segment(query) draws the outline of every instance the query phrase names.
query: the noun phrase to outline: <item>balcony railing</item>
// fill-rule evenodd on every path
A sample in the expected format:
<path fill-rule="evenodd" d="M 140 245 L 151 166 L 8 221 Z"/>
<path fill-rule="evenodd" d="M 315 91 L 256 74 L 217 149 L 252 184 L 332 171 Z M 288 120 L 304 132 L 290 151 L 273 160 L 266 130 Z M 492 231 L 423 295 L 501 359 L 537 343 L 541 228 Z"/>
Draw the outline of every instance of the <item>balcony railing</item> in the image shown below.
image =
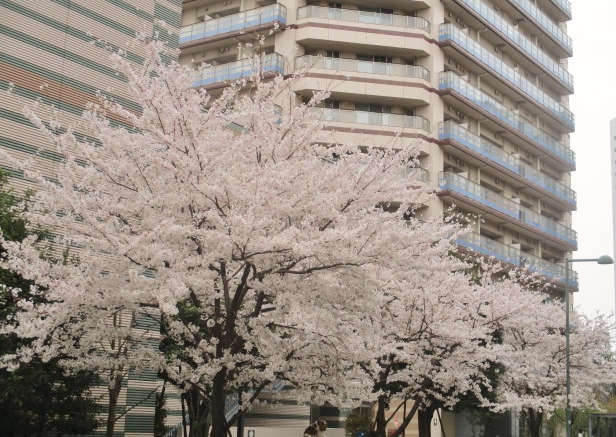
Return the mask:
<path fill-rule="evenodd" d="M 574 206 L 576 205 L 576 195 L 575 191 L 563 184 L 529 165 L 486 140 L 474 134 L 452 121 L 449 121 L 439 124 L 439 140 L 445 140 L 450 139 L 455 141 L 469 149 L 484 156 L 493 162 L 502 166 L 562 199 L 566 202 Z"/>
<path fill-rule="evenodd" d="M 472 200 L 504 214 L 516 220 L 527 224 L 558 239 L 567 243 L 574 247 L 577 247 L 577 233 L 571 229 L 513 201 L 470 180 L 452 172 L 441 172 L 439 175 L 439 188 L 443 190 L 450 190 L 463 195 Z"/>
<path fill-rule="evenodd" d="M 509 263 L 549 278 L 559 280 L 564 282 L 566 278 L 565 267 L 542 259 L 539 257 L 529 254 L 511 246 L 493 240 L 475 233 L 468 233 L 458 237 L 454 242 L 460 246 L 467 248 L 482 255 L 491 256 L 498 260 Z M 578 273 L 570 269 L 569 274 L 569 286 L 578 287 Z"/>
<path fill-rule="evenodd" d="M 441 24 L 439 31 L 439 41 L 443 42 L 448 40 L 452 40 L 474 58 L 480 61 L 493 70 L 504 79 L 534 101 L 545 108 L 572 129 L 574 128 L 574 117 L 573 113 L 529 81 L 522 76 L 512 68 L 492 54 L 489 50 L 473 40 L 465 33 L 450 23 Z"/>
<path fill-rule="evenodd" d="M 527 54 L 538 62 L 553 74 L 568 87 L 572 90 L 574 85 L 573 76 L 548 55 L 521 33 L 512 25 L 495 12 L 493 8 L 484 3 L 480 0 L 457 0 L 462 2 L 496 28 L 510 40 L 511 44 L 520 48 Z"/>
<path fill-rule="evenodd" d="M 533 4 L 528 0 L 511 0 L 511 2 L 516 4 L 521 8 L 549 34 L 563 45 L 570 52 L 572 52 L 572 40 L 557 24 L 550 19 Z"/>
<path fill-rule="evenodd" d="M 426 20 L 420 17 L 416 17 L 401 15 L 361 11 L 351 9 L 347 9 L 323 7 L 311 5 L 298 8 L 298 20 L 309 18 L 313 18 L 345 21 L 370 24 L 399 27 L 423 30 L 429 34 L 431 30 L 431 24 Z"/>
<path fill-rule="evenodd" d="M 306 55 L 297 57 L 295 61 L 295 69 L 306 68 L 315 68 L 342 71 L 349 71 L 363 73 L 376 74 L 406 77 L 422 79 L 426 81 L 430 81 L 430 73 L 426 68 L 419 66 L 374 62 L 367 61 Z"/>
<path fill-rule="evenodd" d="M 429 171 L 423 168 L 417 167 L 407 167 L 403 172 L 403 177 L 410 180 L 414 180 L 423 182 L 428 183 L 430 179 Z"/>
<path fill-rule="evenodd" d="M 245 77 L 249 77 L 256 73 L 266 74 L 273 73 L 284 74 L 285 59 L 281 54 L 274 53 L 257 57 L 214 66 L 195 72 L 193 87 L 210 85 L 210 84 L 235 80 Z"/>
<path fill-rule="evenodd" d="M 482 108 L 508 125 L 516 129 L 519 133 L 548 150 L 553 154 L 557 156 L 573 168 L 575 168 L 575 153 L 570 149 L 566 147 L 553 138 L 510 110 L 487 94 L 477 89 L 451 71 L 439 73 L 439 89 L 442 90 L 450 89 L 458 93 L 474 104 Z"/>
<path fill-rule="evenodd" d="M 322 111 L 323 120 L 330 121 L 374 125 L 403 128 L 419 129 L 430 132 L 430 122 L 422 116 L 411 116 L 398 114 L 384 113 L 350 110 L 346 110 L 323 108 Z"/>
<path fill-rule="evenodd" d="M 571 3 L 567 0 L 552 0 L 552 2 L 558 5 L 559 5 L 570 17 L 572 12 Z"/>
<path fill-rule="evenodd" d="M 285 24 L 287 11 L 285 6 L 281 4 L 274 4 L 264 7 L 250 10 L 215 19 L 207 20 L 203 22 L 181 27 L 180 32 L 179 43 L 183 44 L 209 37 L 235 31 L 240 31 L 245 29 L 270 23 L 280 23 Z"/>

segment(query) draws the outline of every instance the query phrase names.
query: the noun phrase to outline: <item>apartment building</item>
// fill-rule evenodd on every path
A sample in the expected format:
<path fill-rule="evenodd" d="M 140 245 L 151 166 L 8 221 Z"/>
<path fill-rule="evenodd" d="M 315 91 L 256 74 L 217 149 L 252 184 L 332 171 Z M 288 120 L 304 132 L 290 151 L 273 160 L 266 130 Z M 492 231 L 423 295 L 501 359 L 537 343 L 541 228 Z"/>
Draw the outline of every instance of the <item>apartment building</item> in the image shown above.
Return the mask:
<path fill-rule="evenodd" d="M 46 108 L 55 107 L 62 123 L 78 122 L 88 102 L 95 101 L 97 91 L 102 91 L 127 107 L 139 111 L 138 106 L 130 100 L 125 83 L 109 65 L 109 49 L 127 48 L 127 44 L 141 28 L 146 32 L 164 31 L 157 23 L 161 19 L 175 32 L 167 38 L 169 46 L 177 47 L 177 33 L 180 24 L 181 0 L 1 0 L 0 5 L 0 147 L 18 160 L 32 160 L 32 166 L 51 180 L 55 179 L 57 163 L 61 158 L 23 114 L 23 106 L 39 99 Z M 117 411 L 130 410 L 116 423 L 116 436 L 151 436 L 154 424 L 154 397 L 151 392 L 160 384 L 154 372 L 131 373 L 125 379 Z M 36 185 L 6 160 L 0 159 L 0 168 L 11 175 L 10 182 L 18 192 L 27 189 L 37 189 Z M 156 342 L 159 334 L 159 326 L 148 318 L 138 317 L 134 326 L 139 334 Z M 136 47 L 127 50 L 127 58 L 139 64 L 145 55 Z M 106 387 L 102 386 L 96 394 L 101 394 L 101 406 L 107 401 Z M 169 414 L 170 422 L 178 411 L 173 411 L 173 402 Z M 118 119 L 111 122 L 122 124 Z"/>
<path fill-rule="evenodd" d="M 577 234 L 571 227 L 571 212 L 576 209 L 576 194 L 570 187 L 570 173 L 575 170 L 575 155 L 569 146 L 569 136 L 574 130 L 574 116 L 568 108 L 568 97 L 573 91 L 573 79 L 567 70 L 568 59 L 572 54 L 572 43 L 566 32 L 566 22 L 572 18 L 568 0 L 351 0 L 344 2 L 301 0 L 184 0 L 180 36 L 180 62 L 195 68 L 205 64 L 211 67 L 195 75 L 195 85 L 215 93 L 229 81 L 252 74 L 251 56 L 258 52 L 263 58 L 260 67 L 265 74 L 304 72 L 306 77 L 294 89 L 300 99 L 308 99 L 317 88 L 331 91 L 322 112 L 332 142 L 361 141 L 377 146 L 387 141 L 424 141 L 416 178 L 441 190 L 438 201 L 431 202 L 420 214 L 438 214 L 455 203 L 457 210 L 480 216 L 473 234 L 459 241 L 461 247 L 537 272 L 558 286 L 564 286 L 564 257 L 577 249 Z M 577 288 L 577 275 L 572 271 L 570 287 Z"/>
<path fill-rule="evenodd" d="M 180 62 L 195 69 L 206 64 L 209 68 L 195 74 L 194 87 L 202 87 L 215 94 L 236 78 L 249 76 L 256 67 L 250 56 L 260 55 L 259 68 L 263 74 L 305 73 L 294 90 L 299 101 L 308 99 L 316 89 L 332 92 L 321 108 L 329 140 L 337 144 L 356 140 L 370 146 L 394 142 L 422 141 L 419 168 L 412 172 L 417 181 L 439 189 L 439 196 L 416 212 L 425 217 L 444 212 L 454 204 L 457 211 L 479 216 L 471 234 L 457 241 L 461 249 L 493 257 L 509 265 L 539 273 L 546 281 L 553 282 L 556 295 L 564 289 L 564 259 L 577 249 L 577 235 L 571 226 L 571 216 L 576 207 L 576 194 L 570 187 L 571 173 L 576 169 L 575 155 L 570 146 L 570 135 L 574 130 L 574 117 L 567 104 L 575 86 L 568 70 L 568 58 L 572 56 L 572 43 L 565 24 L 573 17 L 569 0 L 348 0 L 336 2 L 317 0 L 183 0 L 180 39 Z M 569 272 L 571 290 L 578 288 L 577 273 Z M 308 415 L 307 409 L 288 414 L 296 418 Z"/>

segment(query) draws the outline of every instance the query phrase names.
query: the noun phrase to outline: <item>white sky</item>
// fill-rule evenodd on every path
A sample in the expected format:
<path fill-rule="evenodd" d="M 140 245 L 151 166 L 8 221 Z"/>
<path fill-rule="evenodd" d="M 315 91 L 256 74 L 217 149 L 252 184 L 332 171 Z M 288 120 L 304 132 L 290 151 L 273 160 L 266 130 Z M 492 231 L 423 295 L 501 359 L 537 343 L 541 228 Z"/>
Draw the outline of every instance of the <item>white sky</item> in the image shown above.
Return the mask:
<path fill-rule="evenodd" d="M 597 258 L 602 255 L 614 255 L 612 232 L 612 216 L 609 121 L 616 117 L 616 0 L 571 0 L 573 19 L 568 25 L 568 33 L 573 39 L 574 57 L 570 59 L 569 68 L 574 77 L 575 93 L 570 100 L 570 107 L 575 115 L 576 130 L 572 137 L 571 145 L 577 156 L 577 170 L 573 175 L 573 189 L 577 192 L 578 208 L 573 217 L 573 227 L 578 233 L 578 251 L 573 254 L 573 258 Z M 590 316 L 596 312 L 614 313 L 615 304 L 614 266 L 600 265 L 593 263 L 574 263 L 573 267 L 579 274 L 580 292 L 575 295 L 575 305 Z"/>

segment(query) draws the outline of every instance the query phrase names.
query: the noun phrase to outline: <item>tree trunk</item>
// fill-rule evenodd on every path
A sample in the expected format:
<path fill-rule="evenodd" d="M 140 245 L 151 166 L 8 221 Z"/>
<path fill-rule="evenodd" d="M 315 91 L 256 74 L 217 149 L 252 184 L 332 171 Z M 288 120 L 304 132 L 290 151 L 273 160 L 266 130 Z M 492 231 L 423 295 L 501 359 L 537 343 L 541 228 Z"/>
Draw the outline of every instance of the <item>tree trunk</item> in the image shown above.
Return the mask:
<path fill-rule="evenodd" d="M 387 401 L 384 397 L 380 396 L 377 401 L 377 410 L 375 419 L 376 427 L 376 432 L 375 437 L 386 437 L 387 429 L 387 423 L 385 415 L 387 406 Z"/>
<path fill-rule="evenodd" d="M 122 383 L 124 376 L 123 368 L 121 367 L 112 371 L 110 378 L 110 384 L 108 389 L 109 397 L 109 405 L 106 426 L 106 437 L 113 437 L 117 413 L 117 406 L 122 386 Z"/>
<path fill-rule="evenodd" d="M 186 402 L 190 419 L 190 430 L 189 437 L 206 437 L 209 432 L 208 414 L 209 412 L 208 403 L 197 388 L 191 388 L 183 395 Z"/>
<path fill-rule="evenodd" d="M 436 408 L 431 407 L 427 408 L 418 410 L 418 425 L 419 437 L 431 437 L 431 423 L 432 417 Z"/>
<path fill-rule="evenodd" d="M 227 437 L 227 426 L 225 414 L 225 403 L 226 399 L 225 388 L 225 381 L 227 372 L 227 368 L 223 368 L 214 376 L 213 380 L 211 406 L 212 424 L 210 437 Z"/>
<path fill-rule="evenodd" d="M 528 423 L 530 437 L 540 437 L 540 434 L 543 417 L 543 413 L 532 409 L 526 410 L 527 425 Z"/>

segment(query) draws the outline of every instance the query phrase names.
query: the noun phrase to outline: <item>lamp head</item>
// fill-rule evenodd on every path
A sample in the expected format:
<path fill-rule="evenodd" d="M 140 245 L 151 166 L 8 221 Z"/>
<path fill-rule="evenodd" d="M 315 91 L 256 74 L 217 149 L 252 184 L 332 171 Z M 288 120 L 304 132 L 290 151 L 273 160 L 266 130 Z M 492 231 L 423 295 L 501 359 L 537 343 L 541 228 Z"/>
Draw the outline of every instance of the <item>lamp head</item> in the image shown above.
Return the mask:
<path fill-rule="evenodd" d="M 599 257 L 597 261 L 598 264 L 612 264 L 614 263 L 613 259 L 609 256 L 608 255 L 604 255 L 600 257 Z"/>

